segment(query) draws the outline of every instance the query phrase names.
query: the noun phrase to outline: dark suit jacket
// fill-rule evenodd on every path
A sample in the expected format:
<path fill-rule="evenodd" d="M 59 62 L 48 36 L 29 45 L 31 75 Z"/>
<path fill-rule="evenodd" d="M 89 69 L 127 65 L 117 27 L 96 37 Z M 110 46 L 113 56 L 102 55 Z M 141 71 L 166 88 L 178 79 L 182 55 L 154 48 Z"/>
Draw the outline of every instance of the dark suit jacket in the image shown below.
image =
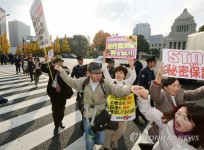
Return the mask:
<path fill-rule="evenodd" d="M 155 79 L 154 71 L 152 70 L 150 70 L 150 68 L 148 66 L 144 68 L 140 71 L 138 79 L 139 85 L 139 86 L 143 86 L 145 89 L 149 90 L 150 86 L 152 80 L 156 80 Z"/>
<path fill-rule="evenodd" d="M 41 71 L 47 73 L 49 75 L 49 79 L 47 87 L 47 93 L 49 96 L 54 98 L 55 97 L 59 97 L 65 99 L 69 99 L 73 95 L 73 91 L 72 88 L 67 85 L 58 74 L 57 81 L 61 89 L 62 90 L 58 93 L 57 93 L 55 88 L 53 87 L 52 86 L 52 82 L 53 84 L 52 78 L 53 76 L 53 79 L 54 80 L 57 73 L 57 72 L 58 71 L 54 70 L 54 66 L 50 66 L 50 68 L 50 70 L 49 70 L 48 65 L 46 64 L 42 64 L 41 67 Z M 50 72 L 51 69 L 52 77 L 51 76 Z"/>

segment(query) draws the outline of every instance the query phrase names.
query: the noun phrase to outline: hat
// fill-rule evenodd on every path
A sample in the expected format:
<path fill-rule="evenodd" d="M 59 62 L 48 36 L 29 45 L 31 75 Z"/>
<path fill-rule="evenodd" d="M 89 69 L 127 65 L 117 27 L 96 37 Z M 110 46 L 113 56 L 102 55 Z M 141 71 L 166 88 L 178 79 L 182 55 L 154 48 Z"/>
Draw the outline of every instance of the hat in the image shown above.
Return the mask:
<path fill-rule="evenodd" d="M 55 57 L 55 61 L 54 59 L 55 63 L 57 61 L 65 61 L 63 60 L 62 60 L 62 56 L 60 55 L 56 55 Z"/>
<path fill-rule="evenodd" d="M 88 71 L 92 73 L 101 73 L 102 71 L 101 66 L 96 62 L 92 62 L 90 63 L 89 63 L 88 67 Z"/>
<path fill-rule="evenodd" d="M 37 57 L 35 57 L 34 60 L 37 59 L 39 61 L 41 60 Z"/>
<path fill-rule="evenodd" d="M 83 60 L 83 57 L 82 56 L 78 56 L 77 59 L 78 60 Z"/>
<path fill-rule="evenodd" d="M 151 56 L 146 59 L 144 60 L 148 62 L 156 61 L 156 56 Z"/>
<path fill-rule="evenodd" d="M 113 60 L 110 58 L 106 58 L 105 61 L 107 63 L 111 63 L 109 64 L 113 63 Z"/>

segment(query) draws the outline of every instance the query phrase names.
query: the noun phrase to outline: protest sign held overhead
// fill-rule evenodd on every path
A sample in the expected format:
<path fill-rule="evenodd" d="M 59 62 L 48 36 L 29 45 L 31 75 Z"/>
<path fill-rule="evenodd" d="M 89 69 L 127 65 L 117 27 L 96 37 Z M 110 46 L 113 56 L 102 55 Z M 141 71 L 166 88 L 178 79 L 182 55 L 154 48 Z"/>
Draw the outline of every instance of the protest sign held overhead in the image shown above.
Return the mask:
<path fill-rule="evenodd" d="M 49 33 L 48 32 L 46 23 L 43 9 L 42 0 L 34 0 L 30 9 L 30 13 L 32 21 L 37 38 L 37 42 L 38 42 L 40 48 L 45 48 L 51 46 L 51 42 L 49 37 Z"/>
<path fill-rule="evenodd" d="M 109 56 L 107 56 L 107 58 L 111 57 L 112 58 L 136 58 L 137 52 L 137 36 L 135 35 L 131 35 L 129 36 L 117 36 L 107 37 L 106 40 L 106 50 L 109 51 Z"/>
<path fill-rule="evenodd" d="M 163 55 L 162 60 L 165 66 L 166 65 L 167 65 L 168 73 L 163 76 L 165 76 L 181 78 L 195 79 L 202 80 L 204 79 L 204 51 L 202 50 L 186 50 L 168 49 L 163 49 Z"/>

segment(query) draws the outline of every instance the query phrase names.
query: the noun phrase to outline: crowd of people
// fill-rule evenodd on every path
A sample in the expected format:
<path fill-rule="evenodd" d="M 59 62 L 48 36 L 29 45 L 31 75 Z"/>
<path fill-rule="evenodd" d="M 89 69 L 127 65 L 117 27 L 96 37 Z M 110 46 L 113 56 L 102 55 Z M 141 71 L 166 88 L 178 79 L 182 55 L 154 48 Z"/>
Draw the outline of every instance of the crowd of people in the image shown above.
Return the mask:
<path fill-rule="evenodd" d="M 85 133 L 86 149 L 92 150 L 95 144 L 102 145 L 101 150 L 118 150 L 118 141 L 126 130 L 127 116 L 123 116 L 124 120 L 114 120 L 109 112 L 108 97 L 111 95 L 117 98 L 125 97 L 134 94 L 134 105 L 135 119 L 133 121 L 138 125 L 146 125 L 149 121 L 151 125 L 148 132 L 149 136 L 154 136 L 153 140 L 154 144 L 146 143 L 139 143 L 140 148 L 145 150 L 154 149 L 162 150 L 183 148 L 190 149 L 204 149 L 204 132 L 202 128 L 204 125 L 204 107 L 193 103 L 189 103 L 204 97 L 204 86 L 194 90 L 182 90 L 178 78 L 166 77 L 161 76 L 167 72 L 167 66 L 161 65 L 156 76 L 153 69 L 156 65 L 157 61 L 155 55 L 146 59 L 147 65 L 144 69 L 142 64 L 138 59 L 128 58 L 128 66 L 121 65 L 112 67 L 110 59 L 105 57 L 109 54 L 104 50 L 103 57 L 103 62 L 102 67 L 96 62 L 92 62 L 88 64 L 83 64 L 83 59 L 81 56 L 77 57 L 78 64 L 70 72 L 69 68 L 63 65 L 63 60 L 61 56 L 57 55 L 49 61 L 47 55 L 41 63 L 40 59 L 36 57 L 33 60 L 32 55 L 22 58 L 16 55 L 13 61 L 16 67 L 16 74 L 20 73 L 22 66 L 22 71 L 30 76 L 31 82 L 35 81 L 36 86 L 39 81 L 39 77 L 43 72 L 48 74 L 49 78 L 47 88 L 47 93 L 50 98 L 52 106 L 52 114 L 55 126 L 53 132 L 55 136 L 59 133 L 59 128 L 66 128 L 63 124 L 64 112 L 67 99 L 71 98 L 73 94 L 73 89 L 77 90 L 77 95 L 76 99 L 78 108 L 81 112 L 82 119 L 81 124 L 81 129 Z M 128 107 L 114 107 L 112 111 L 115 112 L 119 109 L 125 109 Z"/>

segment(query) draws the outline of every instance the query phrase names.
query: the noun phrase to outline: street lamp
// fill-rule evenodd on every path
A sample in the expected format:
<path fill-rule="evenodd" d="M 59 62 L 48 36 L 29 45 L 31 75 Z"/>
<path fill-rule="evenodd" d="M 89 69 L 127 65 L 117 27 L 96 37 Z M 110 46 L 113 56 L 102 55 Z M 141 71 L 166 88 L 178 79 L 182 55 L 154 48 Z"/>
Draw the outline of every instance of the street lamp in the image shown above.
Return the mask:
<path fill-rule="evenodd" d="M 1 36 L 1 24 L 1 20 L 5 17 L 10 15 L 11 14 L 7 14 L 3 16 L 0 18 L 0 37 Z M 1 49 L 0 53 L 3 52 L 2 47 L 2 37 L 1 37 L 0 38 L 1 38 L 1 41 L 0 46 L 1 44 Z"/>
<path fill-rule="evenodd" d="M 3 16 L 0 18 L 0 21 L 5 17 L 10 15 L 11 14 L 7 14 Z M 1 22 L 0 24 L 0 36 L 1 34 Z"/>

